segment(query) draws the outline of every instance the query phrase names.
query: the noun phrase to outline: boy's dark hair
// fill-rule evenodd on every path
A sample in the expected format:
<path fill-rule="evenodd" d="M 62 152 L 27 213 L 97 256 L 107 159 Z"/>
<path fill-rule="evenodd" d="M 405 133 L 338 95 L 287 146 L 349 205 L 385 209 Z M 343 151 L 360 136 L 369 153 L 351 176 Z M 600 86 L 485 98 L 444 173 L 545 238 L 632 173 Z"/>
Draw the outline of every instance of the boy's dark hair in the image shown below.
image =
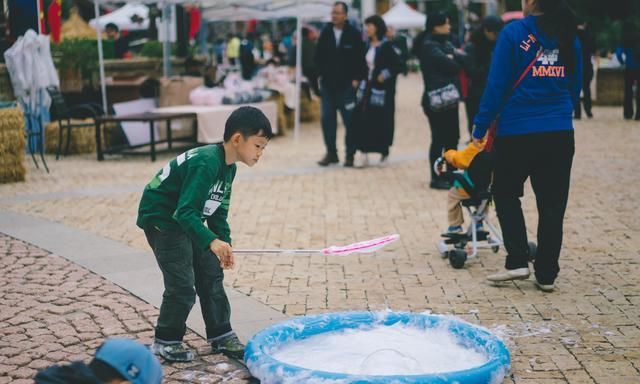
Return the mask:
<path fill-rule="evenodd" d="M 367 17 L 364 22 L 365 26 L 367 24 L 371 24 L 375 26 L 376 30 L 376 35 L 378 39 L 378 40 L 382 40 L 385 36 L 387 31 L 387 27 L 386 24 L 381 16 L 377 15 L 374 15 Z"/>
<path fill-rule="evenodd" d="M 127 380 L 121 374 L 110 365 L 100 360 L 93 358 L 88 366 L 91 371 L 103 382 L 109 382 L 115 380 Z"/>
<path fill-rule="evenodd" d="M 105 25 L 105 30 L 113 30 L 117 32 L 119 32 L 119 27 L 114 23 L 109 23 Z"/>
<path fill-rule="evenodd" d="M 347 13 L 348 15 L 348 6 L 345 2 L 341 1 L 336 1 L 334 4 L 334 6 L 339 5 L 342 7 L 346 15 Z"/>
<path fill-rule="evenodd" d="M 244 106 L 234 110 L 227 120 L 225 125 L 224 140 L 226 142 L 236 133 L 241 133 L 246 140 L 248 137 L 256 135 L 265 137 L 270 140 L 273 136 L 273 133 L 270 122 L 261 110 L 257 108 L 248 106 Z"/>

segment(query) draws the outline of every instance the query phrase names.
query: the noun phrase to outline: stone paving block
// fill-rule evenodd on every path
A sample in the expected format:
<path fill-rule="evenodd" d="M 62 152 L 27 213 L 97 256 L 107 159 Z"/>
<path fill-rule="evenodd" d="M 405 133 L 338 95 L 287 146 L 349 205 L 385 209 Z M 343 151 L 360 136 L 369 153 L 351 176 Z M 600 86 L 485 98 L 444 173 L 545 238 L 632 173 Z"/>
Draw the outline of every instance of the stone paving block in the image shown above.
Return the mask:
<path fill-rule="evenodd" d="M 640 249 L 640 216 L 631 214 L 640 203 L 640 194 L 633 194 L 640 182 L 640 174 L 629 171 L 629 163 L 637 163 L 640 134 L 634 122 L 621 121 L 619 108 L 594 108 L 595 119 L 576 121 L 576 151 L 556 293 L 546 294 L 536 291 L 532 280 L 492 287 L 485 283 L 484 276 L 503 268 L 504 250 L 495 255 L 488 252 L 468 261 L 464 269 L 454 270 L 434 249 L 446 220 L 446 193 L 427 188 L 428 124 L 419 106 L 422 86 L 418 75 L 398 80 L 396 135 L 389 164 L 384 167 L 371 166 L 365 169 L 319 168 L 314 164 L 324 151 L 319 124 L 303 124 L 299 142 L 287 137 L 273 139 L 257 167 L 239 167 L 230 215 L 234 246 L 245 248 L 283 247 L 292 248 L 318 248 L 376 237 L 388 233 L 400 233 L 402 239 L 379 252 L 338 258 L 319 255 L 238 255 L 238 267 L 226 275 L 226 283 L 262 303 L 278 296 L 277 311 L 308 314 L 363 307 L 374 310 L 388 308 L 451 313 L 492 329 L 504 330 L 514 358 L 513 371 L 527 383 L 560 380 L 574 382 L 604 382 L 577 368 L 570 356 L 579 364 L 628 362 L 637 349 L 640 295 L 640 268 L 636 258 Z M 97 166 L 91 156 L 71 156 L 56 164 L 55 176 L 29 169 L 26 183 L 0 185 L 0 208 L 45 218 L 149 252 L 142 231 L 135 227 L 135 215 L 141 187 L 151 174 L 174 155 L 162 155 L 156 164 L 139 158 L 113 158 Z M 57 268 L 52 278 L 44 279 L 41 286 L 12 284 L 8 295 L 0 297 L 0 323 L 23 315 L 50 327 L 47 321 L 24 312 L 36 304 L 22 304 L 19 299 L 32 289 L 47 307 L 47 313 L 65 318 L 83 311 L 72 305 L 56 305 L 46 292 L 67 275 L 85 281 L 64 297 L 87 305 L 97 298 L 93 293 L 101 284 L 80 269 Z M 15 245 L 10 257 L 0 258 L 0 269 L 20 279 L 29 273 L 41 280 L 44 266 L 37 264 L 41 254 L 26 245 Z M 526 377 L 518 374 L 530 368 L 529 357 L 549 356 L 564 377 Z M 522 202 L 531 240 L 535 239 L 537 216 L 535 201 L 528 182 Z M 0 324 L 0 335 L 26 334 L 23 325 Z M 154 310 L 141 310 L 139 315 L 150 325 L 156 320 Z M 91 324 L 83 324 L 76 337 L 83 340 L 91 334 Z M 130 311 L 114 320 L 118 322 L 135 319 Z M 466 130 L 462 130 L 461 144 L 467 140 Z M 89 180 L 92 187 L 78 188 Z M 22 310 L 7 313 L 5 307 Z M 461 107 L 461 126 L 466 121 Z M 29 328 L 36 333 L 45 328 Z M 636 370 L 631 379 L 640 378 Z"/>

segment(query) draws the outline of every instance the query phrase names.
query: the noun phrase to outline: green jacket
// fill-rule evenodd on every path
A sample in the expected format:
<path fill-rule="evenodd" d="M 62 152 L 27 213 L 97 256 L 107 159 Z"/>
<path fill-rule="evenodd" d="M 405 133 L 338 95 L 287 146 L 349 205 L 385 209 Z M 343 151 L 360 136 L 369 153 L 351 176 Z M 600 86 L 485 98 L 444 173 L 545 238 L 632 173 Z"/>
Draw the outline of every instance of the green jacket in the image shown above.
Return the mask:
<path fill-rule="evenodd" d="M 227 220 L 232 185 L 236 172 L 236 164 L 226 165 L 224 147 L 220 145 L 208 145 L 189 150 L 171 161 L 161 169 L 145 187 L 139 206 L 137 224 L 141 228 L 148 228 L 154 226 L 161 230 L 182 230 L 203 249 L 207 249 L 212 241 L 218 238 L 231 244 L 230 230 Z M 208 228 L 203 224 L 206 219 Z"/>

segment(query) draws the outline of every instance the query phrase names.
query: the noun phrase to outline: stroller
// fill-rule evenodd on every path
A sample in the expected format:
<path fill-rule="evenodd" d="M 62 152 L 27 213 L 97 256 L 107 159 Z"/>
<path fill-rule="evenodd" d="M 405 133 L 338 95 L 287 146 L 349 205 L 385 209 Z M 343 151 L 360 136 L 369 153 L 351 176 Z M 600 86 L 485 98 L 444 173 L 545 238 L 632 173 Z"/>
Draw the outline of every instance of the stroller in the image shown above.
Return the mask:
<path fill-rule="evenodd" d="M 468 172 L 479 179 L 475 186 L 471 184 L 461 171 L 457 170 L 447 163 L 443 156 L 434 163 L 434 169 L 437 175 L 445 177 L 452 184 L 457 181 L 471 197 L 461 201 L 461 205 L 466 209 L 471 222 L 465 233 L 457 234 L 443 234 L 444 239 L 439 242 L 437 246 L 439 251 L 443 258 L 448 258 L 451 266 L 456 269 L 463 268 L 467 260 L 478 256 L 478 248 L 489 248 L 496 254 L 503 245 L 503 240 L 501 234 L 488 218 L 488 208 L 492 201 L 490 182 L 490 172 L 481 176 L 473 162 L 470 166 Z M 528 242 L 529 259 L 533 262 L 537 249 L 535 242 Z M 476 156 L 483 156 L 488 155 L 481 153 Z M 489 159 L 479 159 L 484 162 Z M 485 224 L 488 230 L 483 229 Z"/>

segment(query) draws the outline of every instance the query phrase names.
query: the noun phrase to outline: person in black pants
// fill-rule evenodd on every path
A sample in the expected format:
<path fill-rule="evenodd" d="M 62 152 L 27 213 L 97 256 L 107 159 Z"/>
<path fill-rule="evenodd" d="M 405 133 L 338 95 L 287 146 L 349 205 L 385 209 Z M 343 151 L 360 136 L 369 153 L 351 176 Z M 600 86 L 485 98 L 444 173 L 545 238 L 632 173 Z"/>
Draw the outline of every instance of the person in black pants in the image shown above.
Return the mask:
<path fill-rule="evenodd" d="M 442 88 L 452 84 L 459 89 L 458 75 L 462 67 L 465 55 L 454 48 L 450 41 L 450 25 L 448 16 L 443 12 L 434 12 L 427 17 L 426 28 L 427 35 L 424 39 L 423 47 L 418 50 L 421 70 L 425 88 L 422 99 L 423 112 L 427 115 L 431 132 L 431 143 L 429 156 L 431 177 L 430 188 L 449 190 L 450 185 L 444 178 L 437 176 L 434 170 L 434 164 L 444 151 L 457 148 L 459 137 L 458 99 L 454 103 L 443 109 L 434 109 L 430 104 L 428 93 Z"/>
<path fill-rule="evenodd" d="M 579 98 L 582 81 L 582 56 L 577 36 L 577 23 L 575 15 L 565 0 L 523 0 L 525 18 L 511 23 L 502 30 L 495 47 L 487 85 L 481 101 L 480 110 L 474 121 L 473 140 L 479 145 L 492 121 L 500 114 L 495 141 L 495 165 L 493 187 L 494 198 L 506 249 L 508 253 L 505 264 L 506 270 L 488 276 L 487 280 L 492 283 L 528 279 L 530 274 L 528 263 L 530 259 L 526 228 L 520 200 L 526 179 L 530 178 L 535 195 L 539 215 L 537 234 L 538 244 L 534 265 L 536 286 L 545 293 L 554 290 L 559 270 L 559 259 L 563 237 L 563 221 L 568 198 L 574 146 L 572 111 Z M 518 79 L 523 79 L 514 90 Z"/>
<path fill-rule="evenodd" d="M 593 118 L 592 110 L 591 88 L 591 82 L 594 76 L 594 71 L 591 59 L 595 51 L 595 42 L 585 20 L 581 20 L 577 32 L 580 42 L 582 50 L 583 70 L 583 79 L 582 88 L 583 96 L 582 105 L 588 118 Z M 581 112 L 582 108 L 579 102 L 574 107 L 574 118 L 579 119 L 581 118 Z"/>
<path fill-rule="evenodd" d="M 366 77 L 366 65 L 364 61 L 364 44 L 359 31 L 347 22 L 348 12 L 348 6 L 343 2 L 339 1 L 334 4 L 331 14 L 332 22 L 327 24 L 323 29 L 318 40 L 315 55 L 315 65 L 320 79 L 321 95 L 321 122 L 326 150 L 325 156 L 318 163 L 320 167 L 339 162 L 336 144 L 337 116 L 337 109 L 341 113 L 346 132 L 345 138 L 346 154 L 345 167 L 353 167 L 356 149 L 352 135 L 351 124 L 351 115 L 355 107 L 355 91 L 360 81 Z"/>

